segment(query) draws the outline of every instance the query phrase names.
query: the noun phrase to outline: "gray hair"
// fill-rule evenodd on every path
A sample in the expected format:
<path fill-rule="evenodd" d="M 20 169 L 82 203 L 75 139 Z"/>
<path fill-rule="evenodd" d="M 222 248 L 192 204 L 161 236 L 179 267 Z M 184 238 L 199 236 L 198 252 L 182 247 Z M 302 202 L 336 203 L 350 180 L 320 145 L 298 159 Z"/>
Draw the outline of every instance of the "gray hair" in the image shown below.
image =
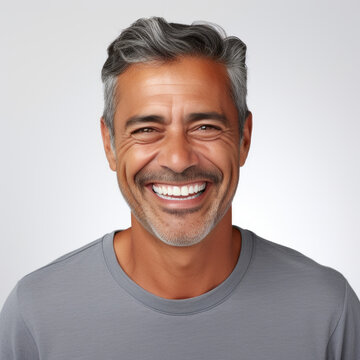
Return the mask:
<path fill-rule="evenodd" d="M 140 18 L 129 27 L 122 31 L 120 35 L 111 43 L 107 50 L 108 57 L 102 69 L 101 75 L 104 86 L 104 109 L 103 116 L 110 133 L 112 146 L 114 150 L 114 123 L 117 76 L 124 72 L 131 64 L 148 62 L 156 60 L 170 61 L 184 55 L 197 56 L 203 56 L 224 64 L 227 70 L 231 86 L 230 91 L 238 112 L 240 135 L 241 139 L 244 124 L 248 113 L 246 101 L 247 87 L 247 70 L 245 62 L 246 54 L 246 45 L 238 38 L 234 36 L 227 37 L 223 29 L 219 26 L 211 23 L 195 22 L 191 25 L 168 23 L 165 19 L 157 17 Z"/>

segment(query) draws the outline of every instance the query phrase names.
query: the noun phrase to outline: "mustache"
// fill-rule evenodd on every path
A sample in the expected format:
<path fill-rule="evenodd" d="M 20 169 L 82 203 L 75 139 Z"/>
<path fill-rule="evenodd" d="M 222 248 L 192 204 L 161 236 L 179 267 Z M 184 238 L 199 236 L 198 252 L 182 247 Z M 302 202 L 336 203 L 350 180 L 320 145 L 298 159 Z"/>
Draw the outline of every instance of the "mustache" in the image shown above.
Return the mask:
<path fill-rule="evenodd" d="M 140 186 L 144 186 L 149 183 L 164 182 L 164 183 L 189 182 L 194 182 L 198 180 L 208 180 L 216 185 L 222 181 L 223 177 L 222 173 L 217 169 L 209 170 L 200 168 L 197 166 L 192 166 L 179 173 L 175 172 L 168 168 L 164 168 L 154 171 L 155 170 L 142 169 L 135 175 L 134 180 L 136 184 Z"/>

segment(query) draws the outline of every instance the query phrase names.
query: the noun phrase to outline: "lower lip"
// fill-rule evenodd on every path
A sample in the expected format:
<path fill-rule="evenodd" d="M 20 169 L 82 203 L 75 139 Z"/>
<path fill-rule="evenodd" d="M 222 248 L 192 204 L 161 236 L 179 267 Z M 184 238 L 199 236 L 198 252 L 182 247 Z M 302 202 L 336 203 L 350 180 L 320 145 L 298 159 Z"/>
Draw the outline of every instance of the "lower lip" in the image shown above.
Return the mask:
<path fill-rule="evenodd" d="M 185 197 L 177 198 L 173 197 L 170 199 L 165 199 L 159 196 L 153 191 L 152 186 L 152 185 L 147 186 L 147 187 L 160 203 L 165 206 L 171 209 L 187 209 L 194 208 L 200 205 L 204 198 L 208 192 L 210 187 L 210 183 L 206 183 L 206 187 L 202 193 L 198 194 L 193 194 L 189 195 L 190 198 Z"/>

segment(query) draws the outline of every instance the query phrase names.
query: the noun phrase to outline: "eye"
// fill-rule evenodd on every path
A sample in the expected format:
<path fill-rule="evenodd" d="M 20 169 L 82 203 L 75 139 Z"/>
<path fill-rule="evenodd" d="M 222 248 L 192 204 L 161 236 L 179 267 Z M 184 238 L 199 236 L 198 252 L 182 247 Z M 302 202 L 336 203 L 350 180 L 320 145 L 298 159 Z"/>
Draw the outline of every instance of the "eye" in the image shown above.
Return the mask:
<path fill-rule="evenodd" d="M 213 125 L 206 124 L 204 125 L 200 125 L 202 126 L 198 127 L 198 130 L 204 131 L 207 130 L 207 131 L 212 130 L 219 130 L 219 128 Z"/>
<path fill-rule="evenodd" d="M 144 127 L 146 128 L 141 128 L 133 131 L 132 134 L 145 133 L 149 133 L 154 131 L 154 129 L 149 127 Z"/>
<path fill-rule="evenodd" d="M 191 134 L 194 137 L 201 140 L 211 140 L 216 138 L 222 133 L 222 129 L 218 126 L 211 124 L 200 124 L 192 129 Z"/>
<path fill-rule="evenodd" d="M 137 140 L 141 142 L 150 142 L 155 141 L 161 137 L 161 131 L 155 128 L 151 127 L 142 127 L 144 128 L 139 128 L 134 130 L 131 132 L 131 136 L 136 140 Z"/>

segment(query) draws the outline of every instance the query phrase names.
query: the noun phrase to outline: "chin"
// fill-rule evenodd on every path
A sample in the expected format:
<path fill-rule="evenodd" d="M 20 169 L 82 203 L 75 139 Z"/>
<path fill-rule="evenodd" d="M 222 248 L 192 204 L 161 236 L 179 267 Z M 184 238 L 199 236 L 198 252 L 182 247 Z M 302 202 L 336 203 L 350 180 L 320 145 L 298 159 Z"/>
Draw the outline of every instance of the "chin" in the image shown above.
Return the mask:
<path fill-rule="evenodd" d="M 205 234 L 198 234 L 194 236 L 192 236 L 189 234 L 183 234 L 183 233 L 179 235 L 173 234 L 162 234 L 155 232 L 154 234 L 159 240 L 168 245 L 176 247 L 186 247 L 195 245 L 199 243 L 206 237 L 207 233 Z"/>
<path fill-rule="evenodd" d="M 146 226 L 154 236 L 164 243 L 171 246 L 180 247 L 186 247 L 195 245 L 201 242 L 213 229 L 216 225 L 214 219 L 210 219 L 206 222 L 202 222 L 200 227 L 193 224 L 189 224 L 188 226 L 181 226 L 181 224 L 176 224 L 178 225 L 173 227 L 167 226 L 160 226 L 157 224 L 149 224 Z"/>

